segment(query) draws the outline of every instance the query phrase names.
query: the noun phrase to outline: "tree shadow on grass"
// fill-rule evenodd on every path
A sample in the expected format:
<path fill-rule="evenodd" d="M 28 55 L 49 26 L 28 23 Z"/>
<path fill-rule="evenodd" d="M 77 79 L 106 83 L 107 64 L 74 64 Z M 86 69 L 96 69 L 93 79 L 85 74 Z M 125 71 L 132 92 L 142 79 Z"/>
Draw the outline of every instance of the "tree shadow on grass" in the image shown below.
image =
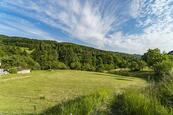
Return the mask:
<path fill-rule="evenodd" d="M 149 80 L 153 78 L 154 78 L 154 72 L 150 71 L 141 71 L 137 72 L 129 71 L 113 71 L 115 72 L 101 73 L 96 73 L 97 75 L 101 75 L 113 77 L 120 80 L 120 79 L 123 80 L 131 80 L 134 78 L 132 77 L 140 78 L 145 80 Z"/>
<path fill-rule="evenodd" d="M 103 75 L 101 76 L 105 75 L 104 76 L 112 77 L 117 80 L 131 81 L 133 81 L 133 77 L 129 76 L 125 76 L 119 75 L 108 73 L 96 73 L 96 75 Z"/>

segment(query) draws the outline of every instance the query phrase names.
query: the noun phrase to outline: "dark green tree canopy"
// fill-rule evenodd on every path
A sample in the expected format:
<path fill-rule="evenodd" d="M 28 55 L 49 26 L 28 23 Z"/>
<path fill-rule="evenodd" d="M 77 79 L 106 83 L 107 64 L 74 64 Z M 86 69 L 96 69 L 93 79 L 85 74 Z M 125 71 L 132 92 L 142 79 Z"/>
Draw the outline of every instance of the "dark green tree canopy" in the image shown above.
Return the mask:
<path fill-rule="evenodd" d="M 160 51 L 157 47 L 156 49 L 149 49 L 148 52 L 143 55 L 142 58 L 148 65 L 148 66 L 152 67 L 156 64 L 159 63 L 161 63 L 165 58 L 163 54 L 162 55 Z"/>
<path fill-rule="evenodd" d="M 74 69 L 78 70 L 95 71 L 100 71 L 109 70 L 117 68 L 127 68 L 129 67 L 128 63 L 136 56 L 127 54 L 114 52 L 105 51 L 92 48 L 71 43 L 59 43 L 55 41 L 43 40 L 39 40 L 15 37 L 1 36 L 0 39 L 0 58 L 2 58 L 4 68 L 17 67 L 21 66 L 22 67 L 28 67 L 34 69 L 41 69 L 45 70 L 52 69 Z"/>

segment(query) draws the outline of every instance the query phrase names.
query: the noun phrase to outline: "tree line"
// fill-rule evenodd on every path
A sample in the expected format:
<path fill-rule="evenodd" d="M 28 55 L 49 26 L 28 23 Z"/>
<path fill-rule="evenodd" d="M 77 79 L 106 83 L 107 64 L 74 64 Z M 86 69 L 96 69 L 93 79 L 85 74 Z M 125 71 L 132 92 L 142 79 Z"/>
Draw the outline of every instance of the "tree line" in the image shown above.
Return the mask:
<path fill-rule="evenodd" d="M 25 68 L 30 68 L 34 70 L 38 70 L 39 69 L 43 70 L 56 69 L 71 69 L 78 70 L 93 71 L 97 71 L 101 72 L 105 70 L 108 70 L 120 68 L 128 68 L 133 71 L 139 71 L 143 69 L 146 65 L 146 60 L 143 59 L 139 56 L 122 53 L 115 52 L 105 51 L 84 46 L 71 43 L 59 43 L 55 41 L 43 40 L 39 40 L 23 38 L 16 37 L 0 36 L 0 52 L 1 68 L 3 68 L 7 69 L 16 67 Z"/>

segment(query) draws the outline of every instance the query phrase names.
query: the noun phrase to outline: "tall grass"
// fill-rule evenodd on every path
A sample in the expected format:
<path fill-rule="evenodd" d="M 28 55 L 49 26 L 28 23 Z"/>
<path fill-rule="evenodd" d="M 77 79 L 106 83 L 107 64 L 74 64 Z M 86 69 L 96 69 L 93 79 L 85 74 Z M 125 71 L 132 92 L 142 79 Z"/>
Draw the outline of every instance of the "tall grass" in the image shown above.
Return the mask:
<path fill-rule="evenodd" d="M 166 76 L 164 76 L 162 80 L 158 82 L 158 81 L 151 80 L 148 87 L 147 87 L 143 90 L 131 90 L 129 89 L 120 95 L 116 96 L 115 100 L 111 107 L 112 109 L 110 114 L 115 115 L 113 114 L 120 115 L 173 115 L 173 77 L 172 75 Z"/>
<path fill-rule="evenodd" d="M 82 96 L 78 97 L 73 100 L 72 100 L 65 102 L 62 103 L 57 105 L 42 112 L 41 115 L 93 115 L 98 114 L 99 109 L 103 104 L 109 97 L 110 96 L 110 92 L 105 90 L 104 91 L 100 91 L 91 95 L 86 96 Z"/>
<path fill-rule="evenodd" d="M 140 89 L 136 90 L 127 89 L 119 94 L 115 94 L 113 97 L 112 92 L 104 90 L 87 96 L 81 96 L 74 99 L 57 105 L 42 112 L 41 114 L 48 115 L 173 115 L 173 76 L 166 76 L 165 78 L 158 82 L 152 81 L 151 81 L 149 86 L 144 90 Z M 104 108 L 103 110 L 101 109 Z"/>
<path fill-rule="evenodd" d="M 173 115 L 173 69 L 167 69 L 170 71 L 166 71 L 166 74 L 162 74 L 162 76 L 157 76 L 156 74 L 150 73 L 136 73 L 120 71 L 113 73 L 116 74 L 131 76 L 137 76 L 141 75 L 141 77 L 152 76 L 154 75 L 155 77 L 153 78 L 161 78 L 160 80 L 151 78 L 153 79 L 148 79 L 149 83 L 149 85 L 145 90 L 141 91 L 133 91 L 135 90 L 126 91 L 122 94 L 115 97 L 115 100 L 111 107 L 112 109 L 110 113 L 110 114 L 125 115 Z M 165 69 L 163 66 L 163 70 L 158 69 L 160 70 L 157 72 L 165 73 Z"/>
<path fill-rule="evenodd" d="M 166 102 L 173 101 L 168 97 L 171 97 L 173 93 L 173 86 L 172 81 L 168 80 L 165 80 L 165 81 L 157 83 L 153 82 L 151 82 L 149 86 L 144 90 L 140 89 L 143 91 L 127 89 L 119 94 L 115 94 L 113 97 L 112 92 L 104 90 L 87 96 L 81 96 L 69 101 L 65 102 L 64 102 L 46 110 L 41 113 L 43 115 L 173 115 L 173 110 Z M 103 110 L 100 108 L 104 107 L 104 109 Z"/>
<path fill-rule="evenodd" d="M 169 106 L 162 102 L 163 99 L 169 100 L 169 99 L 166 95 L 172 96 L 173 87 L 172 82 L 168 82 L 164 81 L 164 87 L 159 83 L 160 85 L 153 83 L 148 87 L 146 89 L 141 91 L 137 90 L 126 89 L 125 91 L 120 93 L 113 96 L 112 92 L 104 90 L 87 96 L 81 96 L 72 100 L 65 102 L 64 102 L 46 110 L 41 113 L 43 115 L 173 115 L 173 109 Z M 159 90 L 154 87 L 158 86 Z M 103 105 L 105 110 L 100 109 L 103 107 Z M 163 97 L 161 99 L 160 95 L 161 96 Z"/>
<path fill-rule="evenodd" d="M 155 95 L 159 100 L 160 98 L 160 102 L 163 103 L 161 104 L 169 107 L 173 107 L 173 72 L 170 72 L 172 73 L 168 76 L 169 75 L 165 75 L 161 81 L 157 83 L 156 81 L 156 85 L 153 86 L 151 91 L 153 91 Z"/>
<path fill-rule="evenodd" d="M 169 112 L 169 109 L 161 105 L 161 104 L 157 99 L 143 94 L 137 91 L 128 91 L 122 94 L 117 96 L 116 99 L 115 103 L 111 106 L 112 109 L 110 114 L 115 115 L 170 115 L 172 114 L 170 110 Z"/>

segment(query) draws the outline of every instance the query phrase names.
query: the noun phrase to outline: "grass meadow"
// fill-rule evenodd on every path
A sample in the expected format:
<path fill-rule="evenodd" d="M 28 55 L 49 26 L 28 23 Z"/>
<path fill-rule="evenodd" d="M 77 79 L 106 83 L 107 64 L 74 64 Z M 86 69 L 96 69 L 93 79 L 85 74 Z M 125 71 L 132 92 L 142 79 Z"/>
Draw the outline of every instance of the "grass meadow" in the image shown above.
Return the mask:
<path fill-rule="evenodd" d="M 103 73 L 91 72 L 79 71 L 61 70 L 56 71 L 33 71 L 32 73 L 23 75 L 19 74 L 15 74 L 0 76 L 0 114 L 37 114 L 50 113 L 51 108 L 57 107 L 61 104 L 63 107 L 65 103 L 70 103 L 77 99 L 81 103 L 83 103 L 91 99 L 92 101 L 86 102 L 91 104 L 90 106 L 98 105 L 101 102 L 97 100 L 103 100 L 104 95 L 97 96 L 94 98 L 97 93 L 101 91 L 112 92 L 119 92 L 127 88 L 131 87 L 140 88 L 146 86 L 146 81 L 142 79 L 134 77 L 130 77 L 118 75 Z M 64 110 L 59 106 L 59 111 L 63 112 Z M 99 103 L 91 103 L 95 101 Z M 88 115 L 89 113 L 92 111 L 88 111 Z M 104 92 L 100 94 L 105 94 Z M 81 106 L 77 104 L 76 106 Z M 68 110 L 71 107 L 69 106 Z M 84 107 L 84 104 L 80 104 L 83 105 Z"/>

